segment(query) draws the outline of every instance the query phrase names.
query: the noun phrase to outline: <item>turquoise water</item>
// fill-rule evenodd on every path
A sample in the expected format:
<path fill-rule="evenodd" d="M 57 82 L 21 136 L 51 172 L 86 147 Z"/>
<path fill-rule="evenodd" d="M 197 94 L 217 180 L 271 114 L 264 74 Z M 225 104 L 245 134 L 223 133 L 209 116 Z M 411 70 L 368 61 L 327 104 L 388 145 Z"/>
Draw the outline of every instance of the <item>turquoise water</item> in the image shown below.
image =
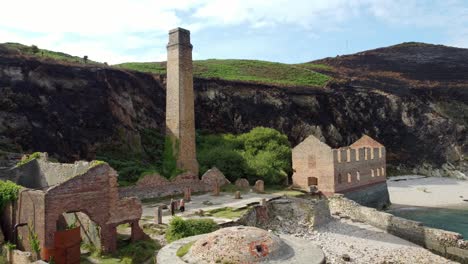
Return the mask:
<path fill-rule="evenodd" d="M 446 208 L 442 209 L 434 208 L 406 208 L 390 210 L 388 212 L 394 215 L 402 217 L 408 219 L 418 221 L 423 223 L 427 226 L 451 231 L 457 232 L 463 235 L 464 238 L 468 240 L 468 206 L 461 208 Z"/>

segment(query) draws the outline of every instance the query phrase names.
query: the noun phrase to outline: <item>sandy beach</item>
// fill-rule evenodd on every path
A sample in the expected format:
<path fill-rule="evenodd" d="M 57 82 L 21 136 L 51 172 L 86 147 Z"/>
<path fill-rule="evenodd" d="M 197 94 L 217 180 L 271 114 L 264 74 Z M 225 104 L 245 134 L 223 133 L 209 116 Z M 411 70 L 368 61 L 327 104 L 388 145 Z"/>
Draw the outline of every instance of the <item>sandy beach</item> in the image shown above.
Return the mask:
<path fill-rule="evenodd" d="M 391 177 L 387 182 L 391 201 L 393 208 L 412 206 L 442 208 L 459 207 L 468 208 L 468 181 L 459 180 L 450 178 L 427 177 L 415 175 L 409 175 L 405 176 Z"/>

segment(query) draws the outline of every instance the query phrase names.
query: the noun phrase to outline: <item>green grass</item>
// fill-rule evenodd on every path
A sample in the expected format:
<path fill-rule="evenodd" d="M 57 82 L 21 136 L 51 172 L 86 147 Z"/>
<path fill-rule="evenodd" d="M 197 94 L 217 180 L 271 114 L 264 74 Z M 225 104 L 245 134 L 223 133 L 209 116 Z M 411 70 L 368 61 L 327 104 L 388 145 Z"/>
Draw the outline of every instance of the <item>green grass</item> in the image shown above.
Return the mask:
<path fill-rule="evenodd" d="M 244 215 L 248 210 L 248 208 L 236 209 L 229 207 L 223 207 L 225 208 L 212 209 L 214 210 L 207 211 L 207 214 L 205 215 L 208 215 L 219 218 L 234 219 L 238 218 Z"/>
<path fill-rule="evenodd" d="M 283 186 L 265 186 L 265 193 L 269 194 L 273 194 L 289 196 L 294 197 L 299 197 L 304 195 L 304 192 L 299 191 L 297 190 L 293 190 L 286 188 Z"/>
<path fill-rule="evenodd" d="M 159 62 L 144 62 L 140 63 L 136 62 L 128 62 L 130 63 L 125 63 L 114 65 L 115 67 L 120 68 L 127 69 L 144 72 L 158 74 L 165 74 L 166 70 L 165 63 Z"/>
<path fill-rule="evenodd" d="M 57 52 L 39 48 L 36 53 L 32 52 L 35 50 L 31 46 L 27 46 L 19 43 L 2 43 L 0 46 L 12 50 L 17 51 L 24 55 L 34 56 L 41 58 L 47 58 L 59 61 L 65 62 L 80 63 L 84 63 L 83 57 L 79 57 L 60 52 Z M 101 65 L 103 64 L 88 59 L 86 64 L 97 64 Z"/>
<path fill-rule="evenodd" d="M 178 257 L 182 257 L 186 255 L 192 246 L 195 242 L 196 241 L 191 241 L 193 242 L 190 242 L 184 245 L 177 250 L 176 254 Z"/>
<path fill-rule="evenodd" d="M 100 255 L 99 252 L 94 252 L 91 249 L 91 258 L 101 264 L 138 264 L 143 263 L 151 258 L 155 256 L 155 251 L 161 248 L 159 244 L 153 240 L 143 240 L 132 242 L 128 240 L 118 240 L 118 248 L 116 252 L 110 255 Z M 82 256 L 80 263 L 93 263 L 88 260 L 86 260 L 86 256 Z"/>
<path fill-rule="evenodd" d="M 273 62 L 254 60 L 240 60 L 228 59 L 224 60 L 212 59 L 206 60 L 194 61 L 194 76 L 200 78 L 219 79 L 235 81 L 245 81 L 252 82 L 285 86 L 323 86 L 330 80 L 329 76 L 316 72 L 311 68 L 294 65 Z M 158 74 L 166 74 L 165 63 L 157 62 L 151 63 L 125 63 L 114 66 L 117 67 L 133 70 Z M 325 67 L 325 65 L 319 65 L 318 67 Z"/>
<path fill-rule="evenodd" d="M 295 66 L 296 66 L 304 68 L 311 70 L 321 70 L 332 71 L 333 69 L 333 67 L 325 64 L 306 63 L 305 63 L 301 63 L 299 64 L 295 64 Z"/>

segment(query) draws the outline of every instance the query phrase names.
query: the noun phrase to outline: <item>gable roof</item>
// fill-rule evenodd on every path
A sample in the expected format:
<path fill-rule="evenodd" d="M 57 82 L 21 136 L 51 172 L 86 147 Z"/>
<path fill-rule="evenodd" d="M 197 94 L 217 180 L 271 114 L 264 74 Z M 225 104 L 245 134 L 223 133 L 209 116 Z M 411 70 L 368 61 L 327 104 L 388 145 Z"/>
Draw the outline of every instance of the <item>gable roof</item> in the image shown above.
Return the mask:
<path fill-rule="evenodd" d="M 367 147 L 376 148 L 385 147 L 382 144 L 370 137 L 366 135 L 363 135 L 360 139 L 353 143 L 350 147 L 354 148 Z"/>

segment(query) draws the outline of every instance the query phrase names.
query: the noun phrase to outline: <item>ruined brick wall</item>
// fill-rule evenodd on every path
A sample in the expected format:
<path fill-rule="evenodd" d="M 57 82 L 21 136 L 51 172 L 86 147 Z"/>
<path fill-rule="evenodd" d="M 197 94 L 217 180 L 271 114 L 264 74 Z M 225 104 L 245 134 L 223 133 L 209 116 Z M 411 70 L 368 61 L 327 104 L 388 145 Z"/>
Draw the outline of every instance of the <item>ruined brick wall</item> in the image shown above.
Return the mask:
<path fill-rule="evenodd" d="M 330 147 L 313 136 L 309 136 L 308 138 L 298 145 L 292 150 L 292 164 L 294 173 L 292 177 L 293 183 L 293 187 L 308 190 L 308 186 L 315 180 L 319 189 L 323 192 L 334 192 L 333 169 L 333 161 L 332 150 Z"/>
<path fill-rule="evenodd" d="M 29 238 L 28 227 L 33 227 L 39 238 L 42 242 L 45 236 L 44 229 L 44 192 L 37 190 L 33 190 L 24 188 L 19 191 L 18 200 L 7 204 L 1 213 L 0 221 L 2 226 L 1 227 L 4 232 L 5 238 L 12 243 L 15 240 L 13 230 L 15 225 L 18 224 L 26 223 L 28 226 L 20 226 L 17 230 L 18 232 L 18 237 L 23 238 L 17 240 L 18 242 L 17 249 L 29 251 L 31 250 Z"/>
<path fill-rule="evenodd" d="M 179 175 L 172 180 L 168 180 L 157 174 L 146 175 L 146 176 L 139 180 L 135 186 L 121 187 L 119 189 L 119 193 L 120 197 L 136 197 L 140 199 L 147 199 L 175 195 L 183 193 L 185 188 L 190 187 L 193 192 L 201 192 L 210 191 L 212 187 L 198 179 L 197 175 L 190 173 L 184 173 Z"/>
<path fill-rule="evenodd" d="M 359 222 L 363 222 L 384 230 L 394 235 L 424 247 L 442 256 L 464 263 L 468 263 L 468 241 L 463 239 L 461 234 L 449 231 L 427 227 L 420 222 L 410 220 L 394 216 L 388 213 L 376 210 L 376 209 L 363 206 L 355 202 L 343 197 L 340 193 L 329 198 L 329 207 L 332 214 L 344 217 L 348 217 Z"/>
<path fill-rule="evenodd" d="M 346 147 L 333 150 L 334 175 L 336 184 L 335 188 L 335 192 L 344 192 L 358 189 L 360 187 L 375 184 L 386 181 L 386 159 L 385 148 L 383 147 L 364 147 L 360 148 Z"/>

